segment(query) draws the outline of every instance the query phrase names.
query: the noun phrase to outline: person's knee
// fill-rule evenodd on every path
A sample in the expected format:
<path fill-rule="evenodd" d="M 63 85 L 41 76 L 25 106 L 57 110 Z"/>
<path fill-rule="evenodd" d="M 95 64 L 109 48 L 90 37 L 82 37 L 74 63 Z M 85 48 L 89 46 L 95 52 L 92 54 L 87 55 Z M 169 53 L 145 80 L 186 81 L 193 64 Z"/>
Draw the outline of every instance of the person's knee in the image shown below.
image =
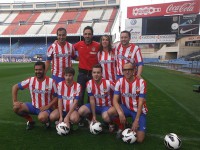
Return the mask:
<path fill-rule="evenodd" d="M 42 123 L 44 123 L 48 121 L 48 117 L 47 117 L 44 115 L 38 115 L 38 120 Z"/>
<path fill-rule="evenodd" d="M 78 123 L 79 121 L 79 115 L 74 115 L 70 117 L 70 121 L 73 123 Z"/>
<path fill-rule="evenodd" d="M 107 112 L 106 112 L 102 115 L 102 119 L 106 122 L 110 122 L 110 117 L 109 117 Z"/>
<path fill-rule="evenodd" d="M 144 140 L 144 138 L 141 138 L 137 137 L 137 141 L 138 143 L 142 143 Z"/>

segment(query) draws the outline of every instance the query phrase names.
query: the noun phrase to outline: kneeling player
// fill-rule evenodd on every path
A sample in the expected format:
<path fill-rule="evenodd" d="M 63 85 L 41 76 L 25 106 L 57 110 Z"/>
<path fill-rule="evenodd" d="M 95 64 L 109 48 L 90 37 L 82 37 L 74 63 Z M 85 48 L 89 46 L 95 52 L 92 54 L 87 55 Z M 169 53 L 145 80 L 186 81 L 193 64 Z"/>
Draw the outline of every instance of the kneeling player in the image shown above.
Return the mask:
<path fill-rule="evenodd" d="M 81 117 L 88 117 L 92 112 L 92 121 L 94 122 L 98 122 L 96 117 L 96 113 L 102 115 L 103 120 L 108 123 L 110 122 L 110 119 L 108 115 L 107 111 L 111 106 L 111 101 L 114 88 L 114 83 L 108 80 L 102 78 L 102 68 L 100 64 L 96 64 L 98 65 L 93 66 L 92 71 L 92 79 L 87 82 L 87 90 L 89 97 L 90 103 L 84 105 L 80 107 L 79 111 L 78 111 Z"/>
<path fill-rule="evenodd" d="M 137 136 L 137 141 L 142 143 L 145 137 L 146 123 L 146 114 L 148 110 L 147 110 L 145 98 L 146 92 L 146 82 L 142 79 L 136 78 L 133 76 L 134 72 L 133 65 L 130 63 L 128 63 L 123 66 L 123 71 L 124 77 L 119 79 L 116 83 L 115 88 L 113 100 L 113 106 L 115 107 L 111 107 L 108 111 L 109 116 L 112 117 L 119 116 L 119 120 L 118 125 L 119 125 L 119 129 L 117 133 L 117 138 L 120 138 L 121 136 L 122 131 L 126 122 L 126 117 L 132 117 L 133 122 L 132 125 L 131 129 L 136 132 Z M 121 98 L 121 104 L 118 103 Z"/>
<path fill-rule="evenodd" d="M 25 118 L 28 121 L 26 129 L 29 130 L 33 128 L 35 123 L 32 118 L 29 114 L 38 115 L 38 119 L 40 122 L 45 124 L 47 128 L 50 126 L 49 120 L 49 116 L 52 110 L 53 105 L 57 102 L 57 90 L 55 82 L 50 78 L 46 76 L 45 75 L 45 64 L 42 62 L 36 62 L 34 66 L 35 74 L 35 76 L 27 79 L 19 83 L 14 85 L 12 89 L 13 107 L 13 111 L 20 116 Z M 29 89 L 31 95 L 32 103 L 30 102 L 23 103 L 23 102 L 18 101 L 17 96 L 19 88 L 21 90 L 25 89 Z"/>
<path fill-rule="evenodd" d="M 79 97 L 81 89 L 81 88 L 80 84 L 76 83 L 74 80 L 75 70 L 71 67 L 67 67 L 65 70 L 65 74 L 64 76 L 65 80 L 61 82 L 58 83 L 58 109 L 56 109 L 51 113 L 50 118 L 51 122 L 59 120 L 59 122 L 63 122 L 63 121 L 68 125 L 66 126 L 70 127 L 70 123 L 73 124 L 78 123 L 79 119 L 79 115 L 77 111 Z"/>

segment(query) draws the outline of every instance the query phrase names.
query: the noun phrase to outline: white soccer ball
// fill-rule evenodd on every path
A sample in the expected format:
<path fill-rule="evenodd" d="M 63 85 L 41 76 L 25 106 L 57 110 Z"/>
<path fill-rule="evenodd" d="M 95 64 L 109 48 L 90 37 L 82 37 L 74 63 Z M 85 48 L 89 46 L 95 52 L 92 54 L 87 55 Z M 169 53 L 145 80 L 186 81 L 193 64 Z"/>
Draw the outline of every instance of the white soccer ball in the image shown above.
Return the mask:
<path fill-rule="evenodd" d="M 67 135 L 69 133 L 70 129 L 67 125 L 66 123 L 62 122 L 56 125 L 57 134 L 58 133 L 60 135 Z"/>
<path fill-rule="evenodd" d="M 90 132 L 93 134 L 99 134 L 102 130 L 102 126 L 100 122 L 91 122 L 90 125 Z"/>
<path fill-rule="evenodd" d="M 137 133 L 133 131 L 129 128 L 125 129 L 122 133 L 122 139 L 124 142 L 132 144 L 133 143 L 137 140 L 136 134 Z"/>
<path fill-rule="evenodd" d="M 164 139 L 164 143 L 167 148 L 170 149 L 179 149 L 181 147 L 181 143 L 182 143 L 180 138 L 174 133 L 170 133 L 166 135 Z"/>

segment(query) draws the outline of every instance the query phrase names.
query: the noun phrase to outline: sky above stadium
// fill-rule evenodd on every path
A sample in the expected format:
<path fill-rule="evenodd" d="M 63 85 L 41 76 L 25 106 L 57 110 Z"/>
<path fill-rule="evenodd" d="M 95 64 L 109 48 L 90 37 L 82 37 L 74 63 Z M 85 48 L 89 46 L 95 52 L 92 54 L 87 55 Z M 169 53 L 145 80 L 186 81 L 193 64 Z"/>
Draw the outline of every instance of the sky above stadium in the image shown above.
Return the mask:
<path fill-rule="evenodd" d="M 165 3 L 172 2 L 185 1 L 189 1 L 187 0 L 122 0 L 120 1 L 125 1 L 126 4 L 130 6 L 134 6 L 143 5 L 150 4 Z M 45 1 L 43 0 L 4 0 L 6 1 L 2 0 L 0 2 L 1 3 L 19 3 L 34 2 L 43 2 Z M 44 2 L 52 1 L 65 1 L 63 0 L 47 0 Z M 70 0 L 72 1 L 74 1 L 74 0 Z M 67 0 L 69 1 L 71 1 L 69 0 Z"/>

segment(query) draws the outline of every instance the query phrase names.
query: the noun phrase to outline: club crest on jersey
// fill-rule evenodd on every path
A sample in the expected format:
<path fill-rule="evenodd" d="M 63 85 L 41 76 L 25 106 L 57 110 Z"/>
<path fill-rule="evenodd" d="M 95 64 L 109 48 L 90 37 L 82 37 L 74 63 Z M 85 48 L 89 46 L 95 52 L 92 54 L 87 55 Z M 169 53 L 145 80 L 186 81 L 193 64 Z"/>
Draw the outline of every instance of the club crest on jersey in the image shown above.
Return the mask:
<path fill-rule="evenodd" d="M 90 50 L 95 51 L 95 47 L 91 47 L 93 48 Z"/>
<path fill-rule="evenodd" d="M 140 91 L 138 86 L 136 86 L 136 92 L 139 92 Z"/>

